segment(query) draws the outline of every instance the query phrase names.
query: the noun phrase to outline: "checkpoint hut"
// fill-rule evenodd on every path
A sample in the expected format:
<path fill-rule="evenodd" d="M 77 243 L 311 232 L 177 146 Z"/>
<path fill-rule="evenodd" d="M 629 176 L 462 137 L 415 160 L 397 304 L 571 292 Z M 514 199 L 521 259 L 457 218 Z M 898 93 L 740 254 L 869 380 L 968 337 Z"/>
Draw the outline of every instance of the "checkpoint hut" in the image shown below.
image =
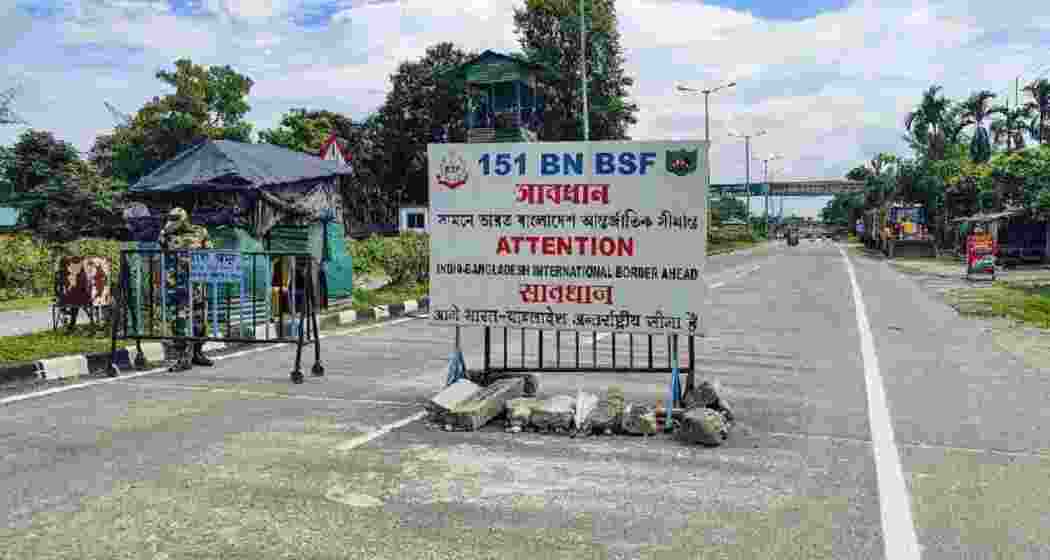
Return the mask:
<path fill-rule="evenodd" d="M 544 103 L 547 88 L 544 83 L 556 76 L 556 72 L 541 64 L 530 61 L 519 55 L 509 55 L 487 50 L 474 58 L 460 65 L 437 73 L 443 78 L 455 80 L 463 84 L 465 92 L 467 143 L 501 142 L 535 142 L 542 136 Z"/>
<path fill-rule="evenodd" d="M 189 213 L 193 222 L 207 227 L 215 249 L 249 252 L 268 251 L 309 253 L 320 268 L 320 305 L 325 306 L 328 298 L 349 297 L 352 289 L 351 262 L 346 250 L 339 179 L 352 172 L 345 164 L 268 144 L 254 144 L 223 140 L 208 140 L 187 149 L 142 178 L 128 190 L 130 197 L 148 207 L 148 215 L 127 218 L 133 239 L 142 247 L 150 247 L 156 242 L 169 209 L 180 206 Z M 289 289 L 291 271 L 277 267 L 270 274 L 273 291 Z M 271 286 L 258 287 L 254 296 L 268 303 L 278 298 L 265 297 Z"/>

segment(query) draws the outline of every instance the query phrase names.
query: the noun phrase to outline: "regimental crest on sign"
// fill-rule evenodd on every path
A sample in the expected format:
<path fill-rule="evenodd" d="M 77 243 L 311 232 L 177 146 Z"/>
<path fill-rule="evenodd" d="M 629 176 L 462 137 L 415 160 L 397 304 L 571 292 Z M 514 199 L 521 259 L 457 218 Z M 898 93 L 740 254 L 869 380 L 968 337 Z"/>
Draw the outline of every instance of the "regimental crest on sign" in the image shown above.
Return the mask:
<path fill-rule="evenodd" d="M 455 189 L 465 184 L 469 178 L 469 173 L 466 161 L 459 155 L 453 153 L 444 157 L 438 166 L 437 180 L 439 184 L 443 185 L 450 189 Z"/>
<path fill-rule="evenodd" d="M 685 150 L 670 150 L 666 152 L 666 167 L 667 171 L 676 175 L 681 176 L 688 175 L 696 171 L 698 164 L 698 148 L 691 151 Z"/>

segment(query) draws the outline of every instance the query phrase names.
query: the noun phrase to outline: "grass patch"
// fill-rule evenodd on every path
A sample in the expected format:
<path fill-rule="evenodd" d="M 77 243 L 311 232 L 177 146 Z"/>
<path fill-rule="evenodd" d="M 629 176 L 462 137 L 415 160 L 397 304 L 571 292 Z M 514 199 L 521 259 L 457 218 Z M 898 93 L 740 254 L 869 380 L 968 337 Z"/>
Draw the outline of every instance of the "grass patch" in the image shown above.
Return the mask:
<path fill-rule="evenodd" d="M 29 297 L 13 299 L 4 301 L 0 301 L 0 312 L 11 311 L 29 310 L 34 309 L 47 308 L 53 300 L 51 297 L 42 297 Z"/>
<path fill-rule="evenodd" d="M 402 303 L 408 300 L 417 300 L 429 294 L 429 283 L 413 283 L 391 284 L 375 290 L 368 290 L 355 288 L 352 293 L 352 303 L 351 308 L 357 311 L 367 310 L 373 307 Z"/>
<path fill-rule="evenodd" d="M 1050 286 L 1016 286 L 999 280 L 993 286 L 985 288 L 966 288 L 950 291 L 947 295 L 949 302 L 962 314 L 986 317 L 1003 317 L 1041 328 L 1050 328 Z"/>
<path fill-rule="evenodd" d="M 30 362 L 47 358 L 76 354 L 109 351 L 111 342 L 109 329 L 101 325 L 76 325 L 72 331 L 65 329 L 58 331 L 49 330 L 28 334 L 4 337 L 0 338 L 0 365 L 9 365 L 15 363 Z"/>

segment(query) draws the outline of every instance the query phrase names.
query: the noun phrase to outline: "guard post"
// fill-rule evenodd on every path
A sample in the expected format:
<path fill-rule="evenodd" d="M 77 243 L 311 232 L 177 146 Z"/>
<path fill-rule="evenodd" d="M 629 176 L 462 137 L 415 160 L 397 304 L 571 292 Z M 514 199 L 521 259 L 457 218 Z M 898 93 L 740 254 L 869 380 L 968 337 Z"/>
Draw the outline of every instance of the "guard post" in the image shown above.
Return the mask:
<path fill-rule="evenodd" d="M 319 277 L 315 261 L 309 253 L 283 252 L 246 252 L 219 250 L 194 250 L 128 249 L 122 251 L 113 322 L 109 376 L 119 375 L 116 359 L 118 340 L 135 340 L 139 354 L 134 362 L 143 363 L 141 341 L 196 343 L 220 342 L 230 344 L 297 344 L 295 362 L 290 376 L 293 383 L 302 383 L 304 378 L 301 368 L 303 348 L 314 346 L 313 376 L 323 376 L 325 371 L 321 361 L 321 345 L 317 321 Z M 201 317 L 193 300 L 196 287 L 206 295 Z M 205 328 L 199 337 L 192 327 L 198 319 Z M 170 264 L 175 264 L 174 283 L 169 282 Z M 136 273 L 132 275 L 131 259 L 137 260 Z"/>
<path fill-rule="evenodd" d="M 483 366 L 477 379 L 484 385 L 499 377 L 536 372 L 670 373 L 670 406 L 680 404 L 684 395 L 678 374 L 687 374 L 685 392 L 695 389 L 695 338 L 705 336 L 702 318 L 708 298 L 703 269 L 706 259 L 706 174 L 708 143 L 702 142 L 592 142 L 428 144 L 431 232 L 431 324 L 455 327 L 455 344 L 447 382 L 461 369 L 460 328 L 470 326 L 483 329 Z M 687 339 L 687 363 L 680 364 L 679 337 Z M 492 349 L 501 341 L 502 361 Z M 521 354 L 512 357 L 509 348 L 517 344 Z M 535 351 L 536 361 L 526 358 Z"/>

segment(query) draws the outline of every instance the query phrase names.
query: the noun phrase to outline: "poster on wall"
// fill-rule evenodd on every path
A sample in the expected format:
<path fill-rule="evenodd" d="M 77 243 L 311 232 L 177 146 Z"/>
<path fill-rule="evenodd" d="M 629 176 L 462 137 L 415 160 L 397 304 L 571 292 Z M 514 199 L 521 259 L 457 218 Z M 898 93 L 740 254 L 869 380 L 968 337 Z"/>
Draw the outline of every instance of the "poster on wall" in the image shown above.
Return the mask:
<path fill-rule="evenodd" d="M 708 289 L 703 274 L 706 252 L 705 206 L 707 155 L 706 142 L 580 142 L 429 145 L 431 321 L 435 324 L 592 331 L 702 335 L 702 312 Z"/>

